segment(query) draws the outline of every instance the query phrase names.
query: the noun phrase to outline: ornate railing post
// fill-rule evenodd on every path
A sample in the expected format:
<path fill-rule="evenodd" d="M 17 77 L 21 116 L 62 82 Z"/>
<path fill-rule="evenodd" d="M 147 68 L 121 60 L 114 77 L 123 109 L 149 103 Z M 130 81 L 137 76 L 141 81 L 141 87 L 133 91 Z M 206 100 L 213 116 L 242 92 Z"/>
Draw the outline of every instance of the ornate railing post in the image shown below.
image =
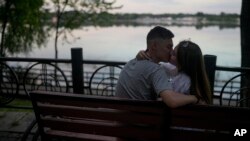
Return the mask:
<path fill-rule="evenodd" d="M 83 75 L 83 62 L 82 64 L 83 57 L 82 52 L 82 48 L 72 48 L 71 50 L 71 54 L 72 70 L 72 77 L 73 89 L 73 93 L 77 93 L 82 94 L 84 93 L 84 89 L 82 88 L 84 88 Z"/>
<path fill-rule="evenodd" d="M 204 55 L 204 61 L 206 70 L 210 84 L 211 88 L 212 95 L 213 95 L 214 89 L 215 72 L 216 68 L 216 62 L 217 56 L 213 55 Z"/>

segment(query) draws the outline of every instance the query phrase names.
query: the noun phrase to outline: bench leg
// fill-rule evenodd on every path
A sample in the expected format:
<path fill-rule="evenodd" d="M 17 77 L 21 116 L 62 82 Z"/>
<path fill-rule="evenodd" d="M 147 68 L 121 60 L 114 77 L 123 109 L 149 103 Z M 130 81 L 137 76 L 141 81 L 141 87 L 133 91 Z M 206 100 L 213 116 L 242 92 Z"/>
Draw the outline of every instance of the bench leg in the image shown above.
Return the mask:
<path fill-rule="evenodd" d="M 36 123 L 36 119 L 34 119 L 29 125 L 25 131 L 21 139 L 21 141 L 26 141 L 28 136 L 31 132 L 31 131 L 37 122 Z"/>

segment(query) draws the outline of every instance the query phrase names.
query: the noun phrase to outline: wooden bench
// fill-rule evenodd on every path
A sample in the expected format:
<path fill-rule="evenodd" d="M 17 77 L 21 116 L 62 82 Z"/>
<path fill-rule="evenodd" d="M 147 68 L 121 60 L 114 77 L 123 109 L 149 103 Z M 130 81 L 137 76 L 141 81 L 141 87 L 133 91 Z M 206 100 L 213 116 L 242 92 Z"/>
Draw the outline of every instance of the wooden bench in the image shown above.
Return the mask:
<path fill-rule="evenodd" d="M 170 109 L 162 101 L 143 101 L 122 99 L 113 97 L 105 97 L 89 96 L 77 94 L 61 93 L 36 91 L 30 93 L 41 137 L 42 140 L 46 141 L 53 138 L 60 138 L 64 140 L 73 140 L 108 141 L 112 140 L 145 141 L 176 140 L 197 140 L 201 141 L 206 140 L 227 140 L 233 138 L 236 129 L 248 129 L 250 126 L 250 109 L 246 108 L 229 107 L 209 106 L 199 105 L 187 106 L 174 109 Z M 249 131 L 246 135 L 250 134 L 250 129 Z"/>

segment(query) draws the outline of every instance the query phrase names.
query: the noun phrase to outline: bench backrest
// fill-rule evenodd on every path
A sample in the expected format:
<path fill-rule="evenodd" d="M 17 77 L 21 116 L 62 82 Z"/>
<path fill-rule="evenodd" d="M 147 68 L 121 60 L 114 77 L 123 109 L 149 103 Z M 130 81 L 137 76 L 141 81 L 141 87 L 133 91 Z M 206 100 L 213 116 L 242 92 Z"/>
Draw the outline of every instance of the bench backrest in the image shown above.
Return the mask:
<path fill-rule="evenodd" d="M 178 141 L 179 140 L 190 140 L 194 141 L 195 140 L 199 141 L 224 140 L 231 140 L 232 138 L 237 139 L 243 139 L 241 138 L 233 138 L 236 131 L 241 131 L 241 129 L 245 129 L 249 131 L 250 123 L 250 109 L 248 108 L 217 106 L 209 105 L 211 106 L 194 105 L 196 106 L 187 106 L 174 109 L 171 109 L 171 129 L 172 133 L 171 134 L 174 140 Z M 249 133 L 244 136 L 249 136 Z M 240 136 L 237 133 L 236 136 Z"/>
<path fill-rule="evenodd" d="M 71 138 L 74 134 L 74 138 L 78 138 L 98 140 L 155 140 L 153 141 L 161 140 L 162 136 L 168 134 L 167 130 L 161 128 L 169 126 L 164 126 L 164 103 L 153 101 L 140 101 L 112 98 L 85 96 L 77 94 L 73 94 L 49 92 L 34 92 L 30 93 L 41 136 L 45 140 L 52 137 L 56 137 Z M 162 133 L 162 131 L 166 131 L 166 133 Z"/>
<path fill-rule="evenodd" d="M 250 110 L 247 108 L 208 106 L 187 106 L 174 109 L 170 109 L 162 101 L 146 101 L 130 100 L 111 97 L 105 97 L 89 96 L 77 94 L 73 94 L 49 92 L 40 92 L 39 91 L 30 93 L 42 140 L 48 140 L 48 138 L 56 137 L 66 139 L 75 140 L 126 140 L 131 141 L 136 140 L 140 141 L 175 140 L 197 140 L 228 139 L 234 136 L 235 129 L 247 129 L 250 125 L 250 118 L 249 114 Z"/>

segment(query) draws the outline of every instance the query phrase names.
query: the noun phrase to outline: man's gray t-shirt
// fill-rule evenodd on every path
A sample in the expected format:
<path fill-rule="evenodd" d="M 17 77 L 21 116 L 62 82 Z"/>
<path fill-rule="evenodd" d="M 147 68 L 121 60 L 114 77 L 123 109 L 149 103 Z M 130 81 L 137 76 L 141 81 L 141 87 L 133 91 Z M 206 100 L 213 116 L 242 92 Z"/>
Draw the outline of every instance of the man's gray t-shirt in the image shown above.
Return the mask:
<path fill-rule="evenodd" d="M 170 82 L 168 82 L 169 77 L 165 71 L 160 65 L 149 60 L 141 60 L 133 59 L 126 64 L 120 74 L 118 82 L 116 88 L 116 96 L 119 97 L 132 99 L 147 100 L 151 100 L 159 96 L 160 92 L 161 92 L 165 90 L 172 90 L 172 86 Z"/>

